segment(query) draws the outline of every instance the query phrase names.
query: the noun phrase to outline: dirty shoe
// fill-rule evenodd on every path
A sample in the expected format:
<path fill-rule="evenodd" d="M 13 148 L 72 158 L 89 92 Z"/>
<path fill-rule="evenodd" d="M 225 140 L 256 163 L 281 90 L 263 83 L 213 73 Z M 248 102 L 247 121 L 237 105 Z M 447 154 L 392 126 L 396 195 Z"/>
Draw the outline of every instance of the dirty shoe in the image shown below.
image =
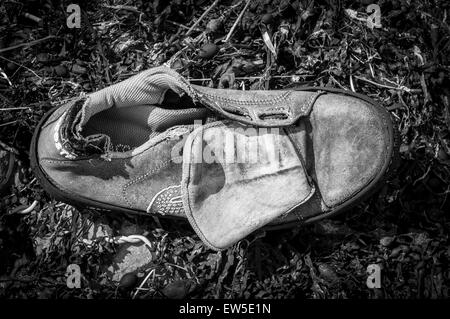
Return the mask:
<path fill-rule="evenodd" d="M 246 91 L 215 89 L 192 85 L 176 72 L 166 67 L 158 67 L 141 73 L 127 80 L 86 96 L 76 98 L 48 112 L 37 127 L 31 146 L 31 162 L 41 185 L 53 196 L 72 205 L 106 211 L 120 211 L 161 216 L 186 218 L 206 245 L 215 249 L 224 249 L 261 227 L 284 227 L 306 223 L 335 214 L 359 202 L 382 184 L 393 165 L 396 149 L 396 133 L 389 115 L 384 108 L 365 96 L 346 91 L 319 87 L 272 91 Z"/>

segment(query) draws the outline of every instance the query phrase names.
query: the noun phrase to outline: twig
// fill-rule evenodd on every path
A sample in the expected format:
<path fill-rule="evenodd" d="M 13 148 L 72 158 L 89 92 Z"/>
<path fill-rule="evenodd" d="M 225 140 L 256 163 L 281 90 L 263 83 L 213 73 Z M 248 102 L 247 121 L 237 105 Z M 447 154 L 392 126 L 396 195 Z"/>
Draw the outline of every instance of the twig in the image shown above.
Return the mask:
<path fill-rule="evenodd" d="M 23 192 L 23 191 L 33 184 L 35 182 L 36 182 L 37 179 L 35 178 L 33 178 L 30 182 L 21 189 L 20 188 L 19 193 Z"/>
<path fill-rule="evenodd" d="M 4 78 L 8 83 L 10 86 L 14 86 L 13 85 L 6 73 L 1 69 L 1 66 L 0 68 L 0 76 Z"/>
<path fill-rule="evenodd" d="M 352 91 L 356 93 L 356 92 L 353 81 L 353 77 L 351 74 L 349 79 L 350 83 L 350 87 Z"/>
<path fill-rule="evenodd" d="M 425 173 L 420 177 L 415 180 L 412 185 L 415 186 L 417 182 L 418 182 L 426 178 L 426 177 L 429 173 L 431 169 L 431 165 L 430 167 L 429 165 Z"/>
<path fill-rule="evenodd" d="M 16 123 L 17 122 L 19 121 L 17 120 L 13 120 L 15 121 L 12 121 L 4 123 L 0 123 L 0 127 L 5 126 Z"/>
<path fill-rule="evenodd" d="M 330 77 L 332 81 L 336 84 L 342 89 L 348 91 L 348 89 L 346 88 L 340 83 L 330 74 Z"/>
<path fill-rule="evenodd" d="M 169 23 L 182 28 L 184 29 L 188 29 L 189 30 L 190 28 L 180 23 L 167 19 L 165 20 L 168 24 Z M 193 30 L 197 31 L 201 32 L 202 30 L 196 28 L 196 29 Z"/>
<path fill-rule="evenodd" d="M 44 41 L 58 37 L 52 35 L 40 39 L 25 43 L 20 44 L 13 46 L 1 49 L 0 48 L 0 53 L 1 53 L 17 49 L 18 48 L 30 46 L 32 46 Z"/>
<path fill-rule="evenodd" d="M 207 10 L 200 16 L 198 20 L 195 21 L 195 22 L 189 29 L 186 33 L 186 36 L 188 36 L 206 15 L 218 4 L 219 0 L 215 0 Z"/>
<path fill-rule="evenodd" d="M 40 18 L 36 16 L 29 13 L 24 13 L 23 15 L 24 17 L 33 21 L 39 24 L 42 23 L 42 18 Z"/>
<path fill-rule="evenodd" d="M 31 109 L 28 107 L 11 107 L 9 108 L 0 108 L 0 111 L 11 111 L 18 110 Z"/>
<path fill-rule="evenodd" d="M 0 142 L 0 147 L 8 151 L 17 155 L 19 155 L 19 154 L 18 150 L 13 147 L 10 146 L 1 141 Z"/>
<path fill-rule="evenodd" d="M 109 5 L 103 5 L 104 7 L 113 9 L 118 10 L 124 10 L 140 14 L 143 13 L 136 8 L 136 7 L 124 5 L 117 5 L 113 6 Z"/>
<path fill-rule="evenodd" d="M 174 62 L 187 48 L 187 45 L 180 50 L 175 53 L 170 59 L 163 64 L 167 66 L 170 68 Z"/>
<path fill-rule="evenodd" d="M 30 206 L 22 205 L 15 208 L 8 213 L 8 215 L 19 214 L 27 214 L 33 211 L 36 206 L 37 206 L 38 202 L 37 200 L 34 200 L 32 204 Z"/>
<path fill-rule="evenodd" d="M 178 268 L 185 271 L 187 274 L 188 272 L 189 271 L 185 268 L 178 265 L 172 263 L 166 262 L 167 265 Z"/>
<path fill-rule="evenodd" d="M 155 269 L 153 268 L 147 275 L 136 290 L 134 294 L 133 295 L 132 299 L 135 299 L 137 295 L 149 278 L 153 273 L 153 277 L 155 274 Z"/>
<path fill-rule="evenodd" d="M 140 235 L 131 235 L 127 236 L 121 236 L 110 238 L 112 237 L 105 237 L 105 241 L 114 243 L 118 244 L 129 243 L 138 243 L 142 241 L 151 251 L 152 251 L 156 250 L 153 247 L 152 243 L 144 236 Z"/>
<path fill-rule="evenodd" d="M 238 24 L 242 18 L 249 5 L 251 1 L 252 0 L 247 0 L 247 1 L 243 9 L 227 35 L 224 41 L 227 42 L 228 42 L 231 37 L 231 36 Z"/>
<path fill-rule="evenodd" d="M 17 72 L 20 68 L 21 67 L 31 72 L 32 73 L 40 79 L 42 79 L 42 77 L 40 76 L 31 69 L 22 64 L 19 63 L 9 59 L 2 56 L 0 56 L 0 59 L 2 59 L 8 62 L 10 62 L 20 67 L 15 71 Z"/>
<path fill-rule="evenodd" d="M 19 212 L 17 212 L 21 214 L 25 214 L 29 213 L 37 206 L 38 202 L 37 200 L 34 200 L 32 204 L 27 208 L 22 210 Z"/>
<path fill-rule="evenodd" d="M 32 204 L 29 207 L 25 206 L 25 208 L 22 206 L 20 206 L 12 210 L 9 214 L 9 215 L 16 214 L 27 214 L 33 211 L 36 206 L 37 206 L 38 202 L 37 200 L 34 200 Z"/>
<path fill-rule="evenodd" d="M 359 76 L 355 76 L 355 78 L 379 87 L 388 88 L 386 89 L 401 90 L 410 93 L 418 93 L 423 91 L 420 89 L 411 89 L 407 87 L 401 85 L 397 87 L 394 87 L 378 83 Z"/>

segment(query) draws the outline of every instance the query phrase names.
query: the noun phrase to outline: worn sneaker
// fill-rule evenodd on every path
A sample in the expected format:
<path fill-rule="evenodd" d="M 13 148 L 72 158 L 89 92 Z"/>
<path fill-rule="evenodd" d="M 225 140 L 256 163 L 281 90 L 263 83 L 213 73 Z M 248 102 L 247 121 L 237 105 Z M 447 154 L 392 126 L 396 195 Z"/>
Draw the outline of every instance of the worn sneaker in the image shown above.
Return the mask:
<path fill-rule="evenodd" d="M 215 89 L 192 85 L 176 72 L 166 67 L 157 67 L 94 93 L 74 99 L 48 112 L 36 128 L 31 147 L 31 164 L 42 186 L 58 199 L 73 205 L 105 211 L 116 211 L 172 217 L 186 218 L 203 241 L 212 249 L 224 249 L 261 227 L 285 227 L 307 223 L 336 214 L 359 202 L 382 184 L 393 166 L 397 144 L 396 131 L 388 113 L 384 108 L 367 97 L 347 91 L 318 87 L 270 91 L 247 91 Z"/>

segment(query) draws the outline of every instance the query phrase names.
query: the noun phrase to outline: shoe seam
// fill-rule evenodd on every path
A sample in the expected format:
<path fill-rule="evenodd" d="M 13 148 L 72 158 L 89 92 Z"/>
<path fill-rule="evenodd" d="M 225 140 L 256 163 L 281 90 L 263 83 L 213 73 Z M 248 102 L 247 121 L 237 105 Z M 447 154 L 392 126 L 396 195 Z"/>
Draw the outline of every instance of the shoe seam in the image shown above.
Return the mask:
<path fill-rule="evenodd" d="M 166 160 L 161 163 L 148 172 L 137 177 L 126 183 L 122 188 L 122 196 L 125 201 L 129 206 L 132 209 L 132 205 L 131 201 L 128 196 L 127 189 L 134 184 L 139 183 L 139 182 L 144 180 L 149 176 L 159 171 L 163 168 L 167 167 L 170 164 L 171 160 Z"/>
<path fill-rule="evenodd" d="M 210 98 L 223 101 L 226 102 L 235 103 L 239 105 L 250 105 L 262 103 L 268 103 L 266 104 L 280 102 L 287 99 L 288 96 L 291 95 L 292 91 L 287 91 L 280 94 L 280 95 L 270 99 L 246 100 L 245 101 L 224 97 L 215 95 L 210 93 L 205 92 L 201 92 Z"/>

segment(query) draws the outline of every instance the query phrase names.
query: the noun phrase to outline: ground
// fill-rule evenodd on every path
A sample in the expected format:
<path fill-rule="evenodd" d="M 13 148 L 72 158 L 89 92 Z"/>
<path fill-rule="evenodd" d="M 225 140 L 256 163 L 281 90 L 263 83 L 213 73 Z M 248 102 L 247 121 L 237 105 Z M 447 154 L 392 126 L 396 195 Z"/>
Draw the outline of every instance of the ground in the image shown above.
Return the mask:
<path fill-rule="evenodd" d="M 2 2 L 0 6 L 0 143 L 16 153 L 17 171 L 10 186 L 0 203 L 0 298 L 9 298 L 233 298 L 449 298 L 450 158 L 449 3 L 444 0 L 373 0 L 380 7 L 380 26 L 375 18 L 376 11 L 365 11 L 372 1 L 317 0 L 235 1 L 180 0 L 164 1 L 85 1 L 26 0 Z M 365 94 L 383 104 L 398 124 L 401 135 L 400 164 L 397 174 L 368 200 L 342 215 L 313 225 L 289 230 L 256 233 L 226 251 L 216 252 L 206 249 L 187 223 L 118 214 L 106 216 L 89 210 L 80 211 L 50 198 L 35 179 L 29 165 L 29 145 L 34 128 L 47 110 L 71 97 L 94 91 L 127 78 L 139 71 L 166 63 L 196 84 L 217 87 L 248 89 L 277 89 L 294 85 L 319 85 L 346 89 Z M 108 237 L 134 234 L 144 235 L 150 241 L 152 249 L 142 243 L 110 243 Z M 70 289 L 67 285 L 66 271 L 69 264 L 80 265 L 81 288 Z M 372 264 L 381 266 L 381 288 L 372 289 L 367 286 L 367 267 Z M 80 29 L 67 7 L 74 2 L 81 7 Z M 135 272 L 127 283 L 118 281 L 128 272 Z"/>

